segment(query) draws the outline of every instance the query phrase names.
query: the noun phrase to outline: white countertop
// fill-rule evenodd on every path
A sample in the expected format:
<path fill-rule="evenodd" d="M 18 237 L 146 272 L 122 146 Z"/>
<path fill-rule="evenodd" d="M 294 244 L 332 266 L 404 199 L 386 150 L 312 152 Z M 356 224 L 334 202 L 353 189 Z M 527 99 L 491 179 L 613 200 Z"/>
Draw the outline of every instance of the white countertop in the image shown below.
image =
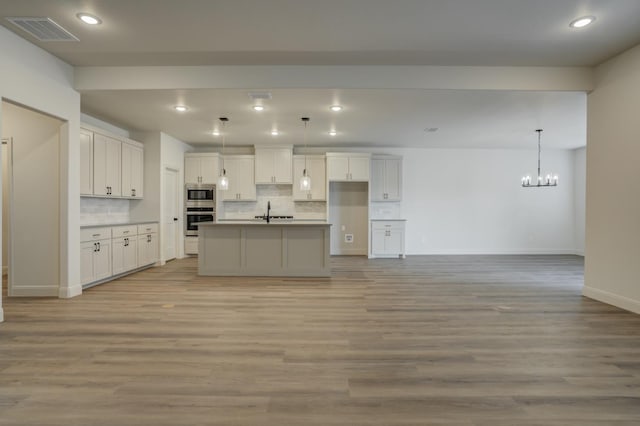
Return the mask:
<path fill-rule="evenodd" d="M 370 221 L 406 221 L 406 219 L 370 219 Z"/>
<path fill-rule="evenodd" d="M 205 222 L 194 224 L 200 226 L 221 226 L 234 225 L 257 226 L 331 226 L 331 224 L 324 221 L 305 220 L 295 221 L 272 221 L 268 223 L 266 221 L 258 220 L 224 220 L 226 221 L 210 222 Z"/>
<path fill-rule="evenodd" d="M 147 224 L 156 224 L 159 222 L 155 221 L 133 221 L 135 222 L 117 223 L 106 223 L 102 224 L 84 225 L 80 226 L 80 229 L 93 228 L 110 227 L 125 226 L 129 226 Z"/>

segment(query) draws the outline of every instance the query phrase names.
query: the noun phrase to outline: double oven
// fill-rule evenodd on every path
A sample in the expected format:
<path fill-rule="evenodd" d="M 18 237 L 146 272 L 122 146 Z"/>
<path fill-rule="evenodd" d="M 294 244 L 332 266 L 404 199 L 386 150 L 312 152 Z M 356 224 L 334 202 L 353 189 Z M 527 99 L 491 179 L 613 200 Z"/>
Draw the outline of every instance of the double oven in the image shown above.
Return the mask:
<path fill-rule="evenodd" d="M 198 236 L 198 223 L 215 221 L 216 217 L 215 207 L 216 203 L 216 189 L 215 185 L 201 184 L 187 184 L 185 188 L 185 236 Z"/>

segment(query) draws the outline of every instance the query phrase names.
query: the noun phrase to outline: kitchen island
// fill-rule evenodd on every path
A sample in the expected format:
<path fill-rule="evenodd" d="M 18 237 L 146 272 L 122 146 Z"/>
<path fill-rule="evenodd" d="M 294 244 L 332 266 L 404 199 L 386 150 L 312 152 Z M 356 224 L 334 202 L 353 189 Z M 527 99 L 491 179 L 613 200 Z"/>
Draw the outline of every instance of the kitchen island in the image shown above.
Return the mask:
<path fill-rule="evenodd" d="M 219 222 L 203 223 L 199 225 L 199 241 L 198 274 L 208 276 L 287 276 L 310 277 L 327 277 L 331 276 L 330 261 L 330 224 L 318 221 L 273 222 L 269 223 L 258 221 Z"/>

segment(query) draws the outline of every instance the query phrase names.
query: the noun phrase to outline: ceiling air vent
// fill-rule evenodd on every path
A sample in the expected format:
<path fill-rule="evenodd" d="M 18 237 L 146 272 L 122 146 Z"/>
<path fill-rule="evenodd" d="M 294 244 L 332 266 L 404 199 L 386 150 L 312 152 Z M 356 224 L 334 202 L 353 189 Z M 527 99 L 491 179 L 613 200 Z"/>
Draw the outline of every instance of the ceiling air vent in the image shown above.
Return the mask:
<path fill-rule="evenodd" d="M 249 92 L 248 95 L 251 99 L 256 100 L 267 100 L 272 98 L 272 94 L 269 92 Z"/>
<path fill-rule="evenodd" d="M 48 17 L 10 17 L 6 19 L 14 24 L 40 41 L 79 41 L 79 39 Z"/>

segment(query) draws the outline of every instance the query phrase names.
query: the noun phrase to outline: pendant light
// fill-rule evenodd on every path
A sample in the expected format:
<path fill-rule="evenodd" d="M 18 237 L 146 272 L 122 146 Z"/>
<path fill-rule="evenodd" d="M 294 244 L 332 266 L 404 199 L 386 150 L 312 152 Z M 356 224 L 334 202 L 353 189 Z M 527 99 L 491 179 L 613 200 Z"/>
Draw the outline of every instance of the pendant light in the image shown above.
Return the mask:
<path fill-rule="evenodd" d="M 547 174 L 543 181 L 541 173 L 541 134 L 544 129 L 537 129 L 536 131 L 538 134 L 538 152 L 537 175 L 537 181 L 533 183 L 531 181 L 531 176 L 529 175 L 522 177 L 522 187 L 548 187 L 557 186 L 558 182 L 558 175 Z"/>
<path fill-rule="evenodd" d="M 303 172 L 303 174 L 300 179 L 299 186 L 301 191 L 309 191 L 311 188 L 311 178 L 307 174 L 307 128 L 310 118 L 308 117 L 302 117 L 301 120 L 304 124 L 304 136 L 305 154 L 305 158 L 304 156 L 305 162 Z"/>
<path fill-rule="evenodd" d="M 228 190 L 229 186 L 229 180 L 226 175 L 226 171 L 224 167 L 224 160 L 225 138 L 226 134 L 225 129 L 226 123 L 228 122 L 228 118 L 224 117 L 220 117 L 221 126 L 222 146 L 223 167 L 218 179 L 217 184 L 217 189 L 224 191 Z"/>

